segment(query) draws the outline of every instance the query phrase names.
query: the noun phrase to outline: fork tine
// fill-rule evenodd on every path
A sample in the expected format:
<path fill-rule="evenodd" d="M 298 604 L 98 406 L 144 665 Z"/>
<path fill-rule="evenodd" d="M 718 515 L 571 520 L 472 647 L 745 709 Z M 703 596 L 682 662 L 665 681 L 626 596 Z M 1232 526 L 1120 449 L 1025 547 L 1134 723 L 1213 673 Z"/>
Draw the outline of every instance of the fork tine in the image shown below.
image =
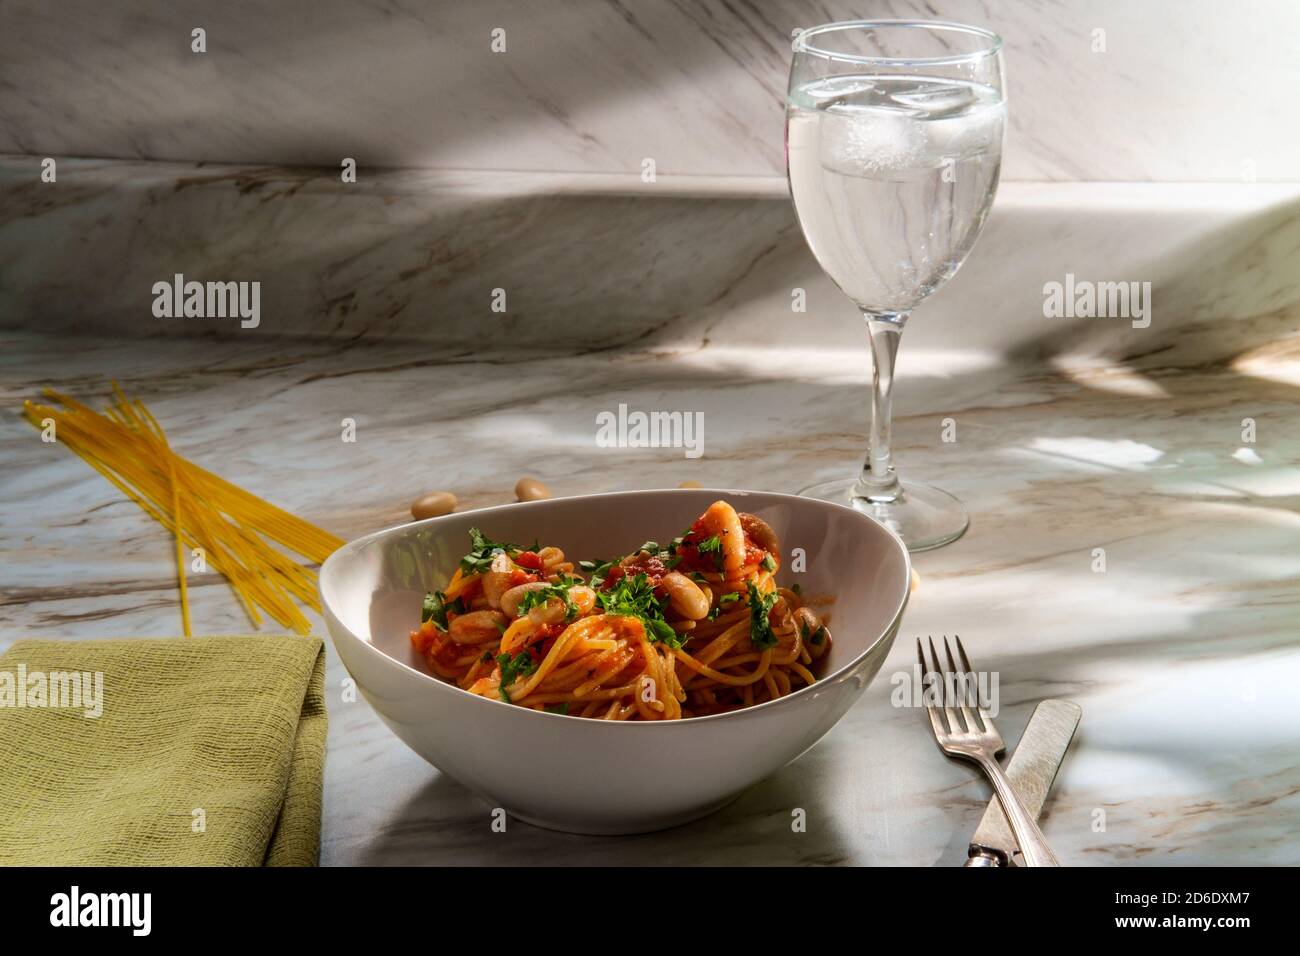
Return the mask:
<path fill-rule="evenodd" d="M 925 703 L 925 708 L 930 719 L 937 742 L 941 742 L 947 731 L 938 715 L 937 710 L 932 704 Z M 918 660 L 921 668 L 921 682 L 924 702 L 925 678 L 931 670 L 925 658 L 921 642 L 918 636 L 917 643 Z"/>
<path fill-rule="evenodd" d="M 947 692 L 948 688 L 947 679 L 950 673 L 946 670 L 942 671 L 943 686 L 941 692 L 944 712 L 949 726 L 953 733 L 962 733 L 962 727 L 957 718 L 956 712 L 950 706 L 951 700 Z M 928 638 L 931 655 L 937 670 L 942 668 L 941 660 L 935 648 L 932 638 Z"/>
<path fill-rule="evenodd" d="M 959 672 L 954 661 L 951 647 L 945 634 L 944 641 L 945 649 L 948 665 L 954 672 L 955 689 L 960 688 L 959 697 L 961 710 L 967 730 L 971 733 L 980 733 L 983 729 L 982 724 L 977 724 L 976 719 L 969 706 L 969 686 L 966 675 L 970 673 L 970 668 L 966 666 Z"/>
<path fill-rule="evenodd" d="M 965 652 L 959 636 L 955 634 L 954 638 L 957 646 L 959 657 L 966 672 L 973 672 L 973 668 L 970 663 Z"/>
<path fill-rule="evenodd" d="M 994 727 L 991 718 L 984 707 L 979 702 L 977 692 L 976 697 L 977 709 L 982 721 L 984 730 L 993 731 Z M 955 636 L 958 653 L 964 668 L 967 673 L 974 673 L 974 670 L 969 661 L 959 636 Z"/>

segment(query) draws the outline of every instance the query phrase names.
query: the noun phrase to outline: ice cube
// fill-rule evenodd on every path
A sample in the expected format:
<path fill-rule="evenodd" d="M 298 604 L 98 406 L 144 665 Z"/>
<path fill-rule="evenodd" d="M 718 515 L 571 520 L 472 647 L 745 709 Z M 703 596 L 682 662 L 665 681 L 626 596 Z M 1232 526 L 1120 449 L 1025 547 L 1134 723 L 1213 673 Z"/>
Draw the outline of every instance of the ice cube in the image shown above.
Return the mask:
<path fill-rule="evenodd" d="M 922 113 L 929 119 L 939 119 L 968 109 L 976 103 L 978 97 L 970 85 L 964 84 L 942 85 L 931 83 L 911 90 L 896 90 L 891 97 L 894 102 Z"/>
<path fill-rule="evenodd" d="M 904 168 L 917 164 L 925 150 L 926 137 L 921 123 L 905 112 L 875 108 L 840 107 L 821 114 L 821 162 L 824 168 L 847 175 L 868 176 L 880 171 Z"/>

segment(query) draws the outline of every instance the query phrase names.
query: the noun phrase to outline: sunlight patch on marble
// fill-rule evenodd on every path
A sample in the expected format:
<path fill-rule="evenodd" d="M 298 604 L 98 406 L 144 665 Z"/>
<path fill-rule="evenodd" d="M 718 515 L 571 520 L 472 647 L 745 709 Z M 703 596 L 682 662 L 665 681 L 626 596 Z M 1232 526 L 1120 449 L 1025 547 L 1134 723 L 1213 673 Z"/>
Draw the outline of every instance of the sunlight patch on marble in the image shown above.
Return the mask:
<path fill-rule="evenodd" d="M 1085 465 L 1091 465 L 1114 469 L 1140 470 L 1159 461 L 1164 456 L 1164 452 L 1148 444 L 1127 439 L 1105 440 L 1082 436 L 1061 438 L 1041 437 L 1031 440 L 1027 452 L 1044 454 Z"/>
<path fill-rule="evenodd" d="M 1300 469 L 1294 466 L 1264 467 L 1236 463 L 1231 466 L 1225 466 L 1194 472 L 1184 480 L 1161 481 L 1156 486 L 1160 491 L 1176 495 L 1208 495 L 1214 497 L 1263 499 L 1292 497 L 1300 493 Z M 1235 460 L 1241 452 L 1255 453 L 1248 449 L 1241 449 L 1231 457 Z"/>
<path fill-rule="evenodd" d="M 1093 389 L 1127 397 L 1140 398 L 1165 399 L 1170 397 L 1169 391 L 1153 378 L 1127 366 L 1108 363 L 1096 358 L 1067 356 L 1052 357 L 1050 364 L 1069 380 Z"/>
<path fill-rule="evenodd" d="M 794 379 L 810 379 L 829 384 L 869 384 L 871 380 L 871 362 L 867 335 L 863 329 L 860 351 L 847 351 L 840 347 L 782 347 L 776 352 L 769 340 L 752 345 L 710 344 L 706 349 L 673 353 L 674 365 L 726 373 L 740 373 L 753 380 Z M 897 379 L 951 379 L 1005 368 L 1005 358 L 993 352 L 973 350 L 953 350 L 907 349 L 905 334 L 897 369 Z"/>

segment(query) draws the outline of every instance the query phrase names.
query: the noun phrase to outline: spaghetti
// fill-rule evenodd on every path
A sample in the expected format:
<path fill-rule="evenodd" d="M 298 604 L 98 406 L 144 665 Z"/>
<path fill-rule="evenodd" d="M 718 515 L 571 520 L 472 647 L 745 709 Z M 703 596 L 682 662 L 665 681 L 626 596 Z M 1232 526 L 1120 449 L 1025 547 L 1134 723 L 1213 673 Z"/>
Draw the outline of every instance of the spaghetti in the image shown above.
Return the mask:
<path fill-rule="evenodd" d="M 490 540 L 476 529 L 471 532 L 471 547 L 444 589 L 426 595 L 420 626 L 410 638 L 433 674 L 470 692 L 525 707 L 576 716 L 614 720 L 667 720 L 717 714 L 780 698 L 815 682 L 818 666 L 832 646 L 824 620 L 793 589 L 777 586 L 780 546 L 772 529 L 758 517 L 738 512 L 726 501 L 718 501 L 666 548 L 648 541 L 634 553 L 612 561 L 570 561 L 557 547 L 526 548 Z"/>
<path fill-rule="evenodd" d="M 23 416 L 38 429 L 51 429 L 56 440 L 68 447 L 173 534 L 184 634 L 192 634 L 185 568 L 185 549 L 200 549 L 205 563 L 224 574 L 255 626 L 261 626 L 263 611 L 282 626 L 306 634 L 311 626 L 294 599 L 319 612 L 315 571 L 289 558 L 275 543 L 318 564 L 343 544 L 342 540 L 228 482 L 174 453 L 160 424 L 141 401 L 129 399 L 114 382 L 115 401 L 101 414 L 62 393 L 47 389 L 43 396 L 63 407 L 24 402 Z"/>

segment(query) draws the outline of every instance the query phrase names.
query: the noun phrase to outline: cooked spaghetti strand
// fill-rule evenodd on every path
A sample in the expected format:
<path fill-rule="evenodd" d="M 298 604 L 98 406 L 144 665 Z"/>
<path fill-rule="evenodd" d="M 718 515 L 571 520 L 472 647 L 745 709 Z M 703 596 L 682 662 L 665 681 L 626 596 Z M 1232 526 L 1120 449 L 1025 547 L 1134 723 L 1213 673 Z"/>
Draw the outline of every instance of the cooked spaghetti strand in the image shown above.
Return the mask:
<path fill-rule="evenodd" d="M 559 548 L 535 546 L 536 550 L 491 541 L 476 531 L 471 534 L 474 550 L 465 556 L 441 592 L 430 594 L 424 619 L 410 637 L 432 673 L 468 691 L 530 709 L 601 720 L 674 720 L 720 713 L 789 696 L 812 683 L 832 641 L 820 617 L 791 589 L 777 587 L 779 545 L 773 530 L 755 516 L 738 514 L 726 501 L 714 503 L 690 530 L 665 550 L 652 542 L 614 562 L 581 562 L 592 574 L 585 581 Z M 466 614 L 498 616 L 500 636 L 476 629 L 474 645 L 462 645 L 454 634 L 470 625 L 454 623 Z"/>

